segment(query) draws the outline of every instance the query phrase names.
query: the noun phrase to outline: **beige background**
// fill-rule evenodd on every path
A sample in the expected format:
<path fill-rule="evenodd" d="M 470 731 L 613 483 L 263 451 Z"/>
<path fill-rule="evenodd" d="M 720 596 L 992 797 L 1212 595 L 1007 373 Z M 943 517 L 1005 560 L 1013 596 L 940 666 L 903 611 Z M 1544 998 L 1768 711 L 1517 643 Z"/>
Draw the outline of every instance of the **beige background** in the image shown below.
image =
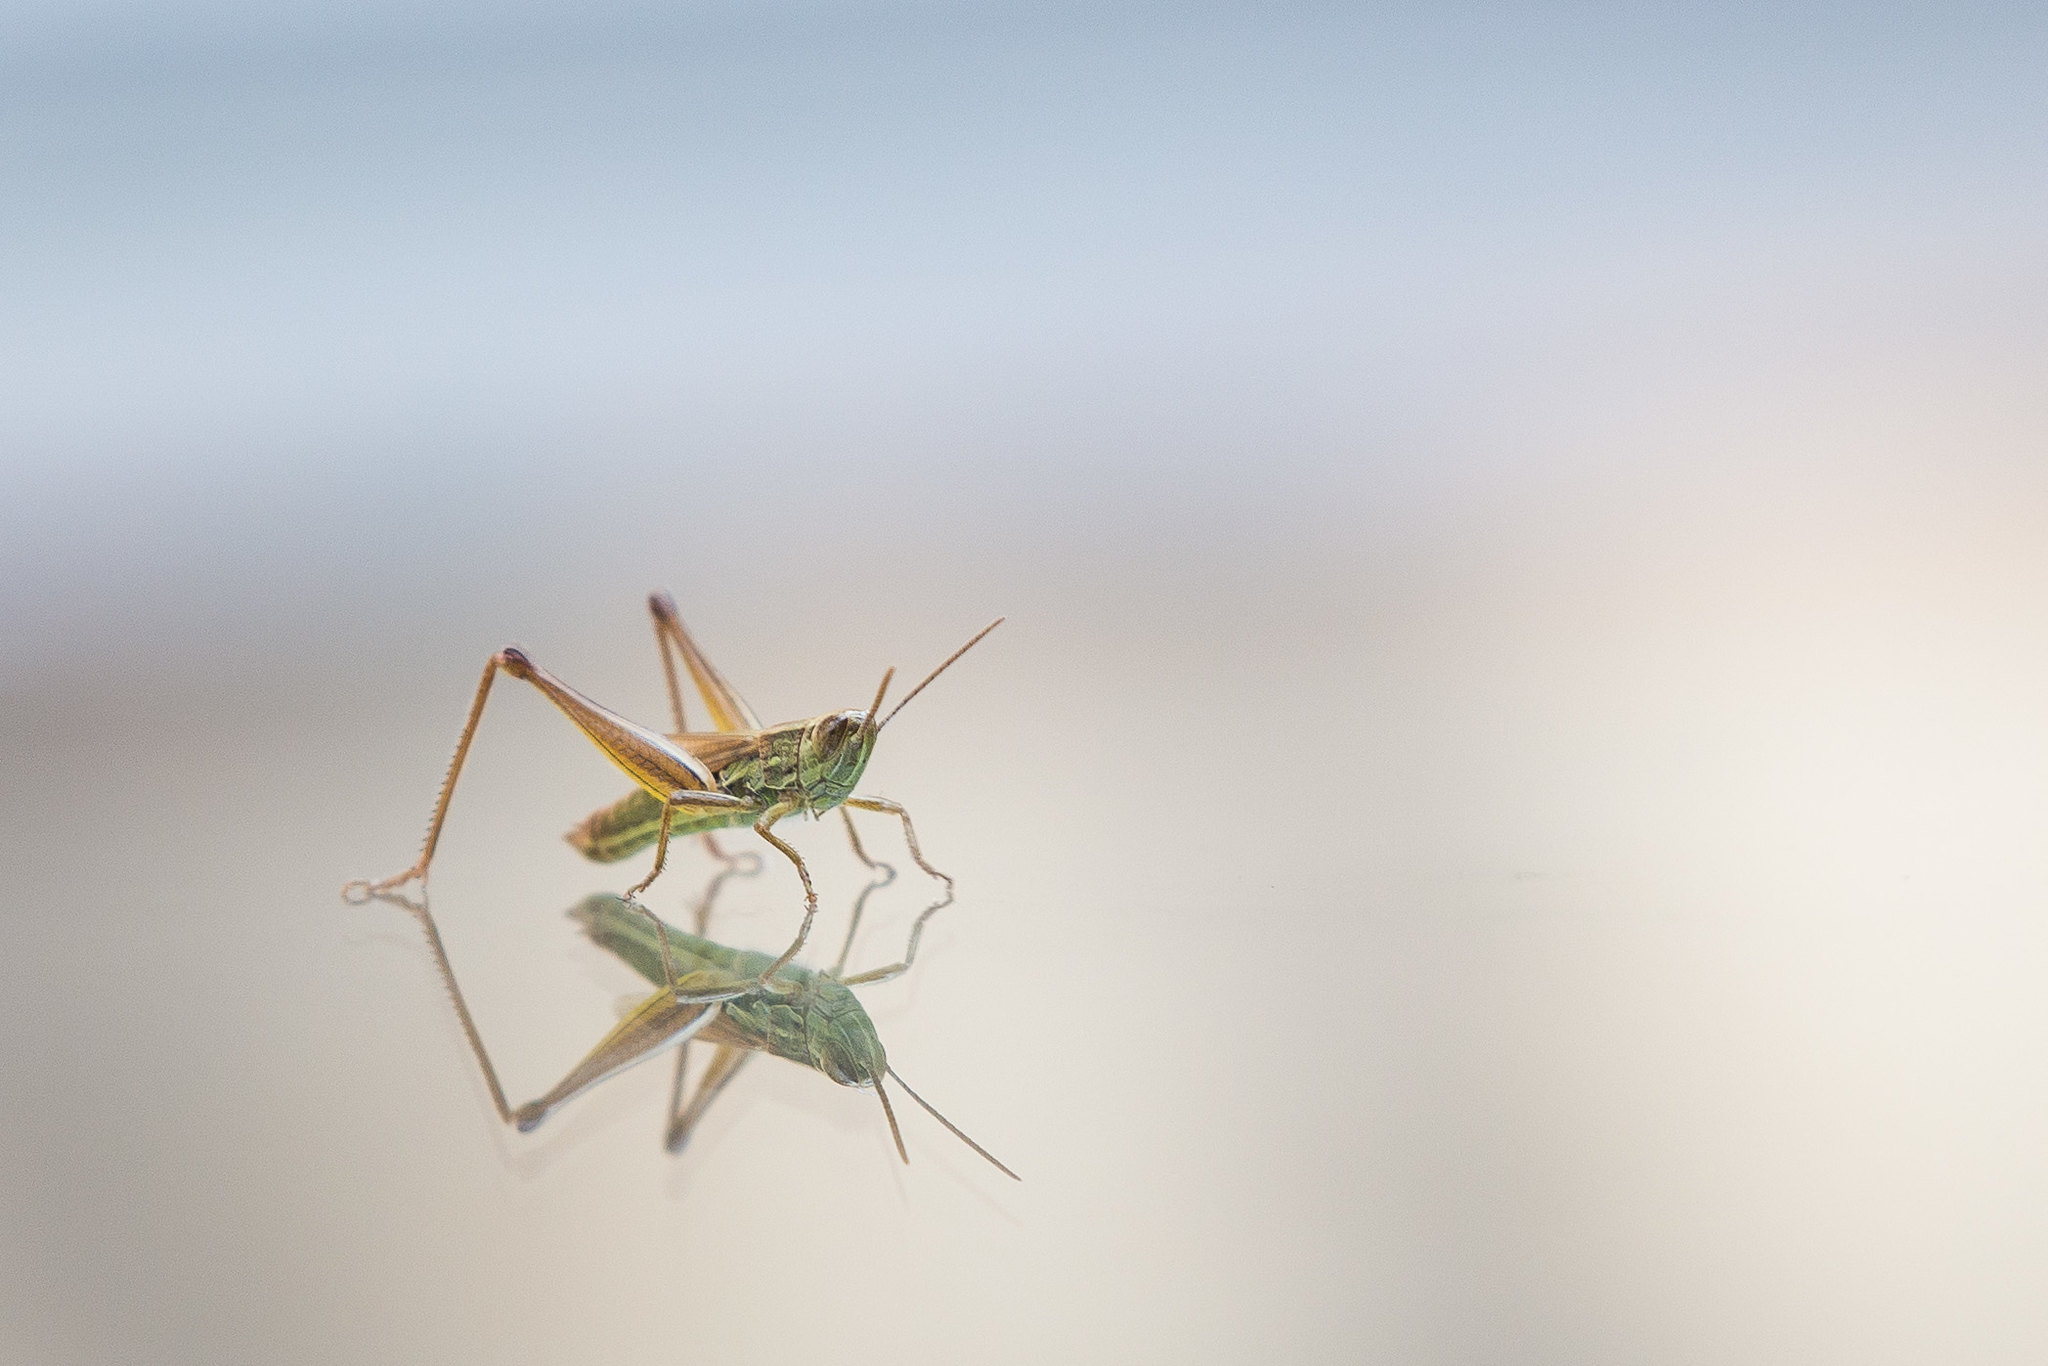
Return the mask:
<path fill-rule="evenodd" d="M 86 10 L 9 16 L 0 657 L 0 1357 L 24 1362 L 793 1361 L 2030 1362 L 2048 1350 L 2048 866 L 2048 486 L 2038 32 L 1981 15 L 1637 21 L 1603 13 L 963 15 L 943 8 L 484 14 Z M 861 705 L 889 663 L 916 676 L 996 612 L 1012 619 L 890 727 L 866 787 L 905 802 L 961 891 L 911 978 L 864 993 L 903 1075 L 1027 1178 L 1013 1186 L 915 1111 L 901 1168 L 872 1099 L 773 1061 L 744 1073 L 680 1160 L 659 1150 L 665 1066 L 617 1078 L 529 1137 L 500 1130 L 411 921 L 335 894 L 410 857 L 481 661 L 513 640 L 594 697 L 658 720 L 663 696 L 641 599 L 659 584 L 763 715 Z M 507 688 L 487 720 L 434 877 L 447 941 L 515 1101 L 540 1093 L 597 1037 L 637 979 L 576 937 L 561 911 L 639 871 L 582 864 L 558 834 L 621 782 L 530 690 Z M 775 870 L 732 894 L 725 938 L 774 948 L 795 923 L 794 879 Z M 799 828 L 834 907 L 857 885 L 834 829 Z M 862 958 L 881 959 L 920 901 L 909 882 L 881 903 Z M 705 866 L 694 857 L 656 893 L 677 914 Z"/>

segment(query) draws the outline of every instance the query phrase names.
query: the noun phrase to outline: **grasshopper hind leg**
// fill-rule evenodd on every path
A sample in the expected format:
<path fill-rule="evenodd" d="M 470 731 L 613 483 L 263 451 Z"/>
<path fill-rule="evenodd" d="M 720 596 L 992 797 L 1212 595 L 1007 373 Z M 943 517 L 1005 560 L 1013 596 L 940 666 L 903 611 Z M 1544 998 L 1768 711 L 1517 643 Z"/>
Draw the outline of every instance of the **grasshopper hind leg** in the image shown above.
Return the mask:
<path fill-rule="evenodd" d="M 364 899 L 375 899 L 400 906 L 420 923 L 443 985 L 455 1010 L 464 1035 L 482 1071 L 494 1107 L 501 1121 L 510 1124 L 516 1123 L 516 1113 L 509 1105 L 495 1069 L 457 981 L 436 923 L 424 900 L 415 902 L 406 897 L 387 892 L 371 892 Z"/>
<path fill-rule="evenodd" d="M 343 899 L 352 904 L 361 904 L 417 880 L 424 886 L 459 776 L 472 743 L 497 673 L 503 668 L 517 676 L 526 659 L 517 650 L 509 649 L 492 655 L 485 665 L 456 747 L 442 782 L 417 862 L 403 872 L 375 881 L 358 879 L 345 883 L 342 889 Z"/>
<path fill-rule="evenodd" d="M 751 1051 L 722 1045 L 717 1048 L 708 1067 L 686 1105 L 683 1101 L 688 1050 L 688 1044 L 679 1050 L 665 1139 L 666 1150 L 673 1154 L 682 1151 L 705 1112 L 753 1055 Z"/>

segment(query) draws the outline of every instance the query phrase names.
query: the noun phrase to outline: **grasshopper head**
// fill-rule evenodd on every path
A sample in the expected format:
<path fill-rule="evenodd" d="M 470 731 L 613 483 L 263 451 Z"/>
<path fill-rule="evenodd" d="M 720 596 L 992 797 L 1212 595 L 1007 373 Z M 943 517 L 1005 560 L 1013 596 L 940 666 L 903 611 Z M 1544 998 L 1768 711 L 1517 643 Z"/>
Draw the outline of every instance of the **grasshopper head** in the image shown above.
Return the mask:
<path fill-rule="evenodd" d="M 805 790 L 823 799 L 820 805 L 832 805 L 852 794 L 871 756 L 878 730 L 871 720 L 872 712 L 850 710 L 826 714 L 806 723 L 798 753 L 799 781 Z"/>
<path fill-rule="evenodd" d="M 859 1087 L 874 1086 L 887 1071 L 886 1053 L 870 1019 L 850 990 L 835 981 L 823 980 L 817 983 L 819 991 L 807 1013 L 807 1042 L 812 1066 L 841 1085 Z"/>
<path fill-rule="evenodd" d="M 893 667 L 885 673 L 873 703 L 866 711 L 851 710 L 825 714 L 805 724 L 798 750 L 798 781 L 817 807 L 831 807 L 851 795 L 871 755 L 881 724 L 875 719 L 894 672 Z"/>
<path fill-rule="evenodd" d="M 996 619 L 957 650 L 905 695 L 885 717 L 880 708 L 893 677 L 894 667 L 886 671 L 873 701 L 866 711 L 850 710 L 827 714 L 805 723 L 798 750 L 798 780 L 815 810 L 835 805 L 851 795 L 865 768 L 880 730 L 897 712 L 1004 619 Z"/>

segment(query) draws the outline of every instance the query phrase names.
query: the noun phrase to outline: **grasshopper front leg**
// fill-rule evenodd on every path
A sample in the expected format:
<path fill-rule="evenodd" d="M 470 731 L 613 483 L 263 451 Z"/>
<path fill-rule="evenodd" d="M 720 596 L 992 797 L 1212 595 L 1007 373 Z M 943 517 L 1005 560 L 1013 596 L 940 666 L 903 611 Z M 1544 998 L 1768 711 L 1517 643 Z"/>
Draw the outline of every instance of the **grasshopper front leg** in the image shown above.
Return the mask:
<path fill-rule="evenodd" d="M 913 964 L 926 922 L 939 911 L 951 905 L 954 900 L 954 880 L 928 863 L 923 855 L 908 812 L 899 804 L 883 798 L 853 797 L 842 803 L 847 807 L 896 816 L 901 822 L 909 852 L 919 868 L 943 884 L 943 895 L 923 911 L 913 923 L 903 958 L 899 962 L 841 979 L 850 985 L 887 981 L 907 972 Z M 849 836 L 854 835 L 850 817 L 847 822 Z M 854 836 L 855 852 L 864 854 Z"/>
<path fill-rule="evenodd" d="M 866 902 L 873 892 L 894 882 L 897 873 L 893 866 L 870 857 L 863 844 L 849 812 L 842 803 L 839 813 L 854 854 L 870 871 L 871 877 L 854 902 L 840 953 L 831 971 L 833 977 L 841 977 L 853 943 L 863 917 Z"/>

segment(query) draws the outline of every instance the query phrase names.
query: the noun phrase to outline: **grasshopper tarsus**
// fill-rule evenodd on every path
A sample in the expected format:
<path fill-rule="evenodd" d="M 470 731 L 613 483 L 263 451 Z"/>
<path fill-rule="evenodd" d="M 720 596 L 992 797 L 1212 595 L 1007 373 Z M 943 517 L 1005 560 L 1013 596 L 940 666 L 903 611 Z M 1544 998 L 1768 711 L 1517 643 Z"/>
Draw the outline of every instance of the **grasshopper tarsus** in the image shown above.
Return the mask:
<path fill-rule="evenodd" d="M 371 900 L 386 896 L 413 881 L 419 881 L 424 889 L 425 877 L 423 869 L 415 868 L 391 877 L 375 881 L 357 879 L 344 883 L 340 893 L 345 903 L 353 905 L 364 905 Z"/>

